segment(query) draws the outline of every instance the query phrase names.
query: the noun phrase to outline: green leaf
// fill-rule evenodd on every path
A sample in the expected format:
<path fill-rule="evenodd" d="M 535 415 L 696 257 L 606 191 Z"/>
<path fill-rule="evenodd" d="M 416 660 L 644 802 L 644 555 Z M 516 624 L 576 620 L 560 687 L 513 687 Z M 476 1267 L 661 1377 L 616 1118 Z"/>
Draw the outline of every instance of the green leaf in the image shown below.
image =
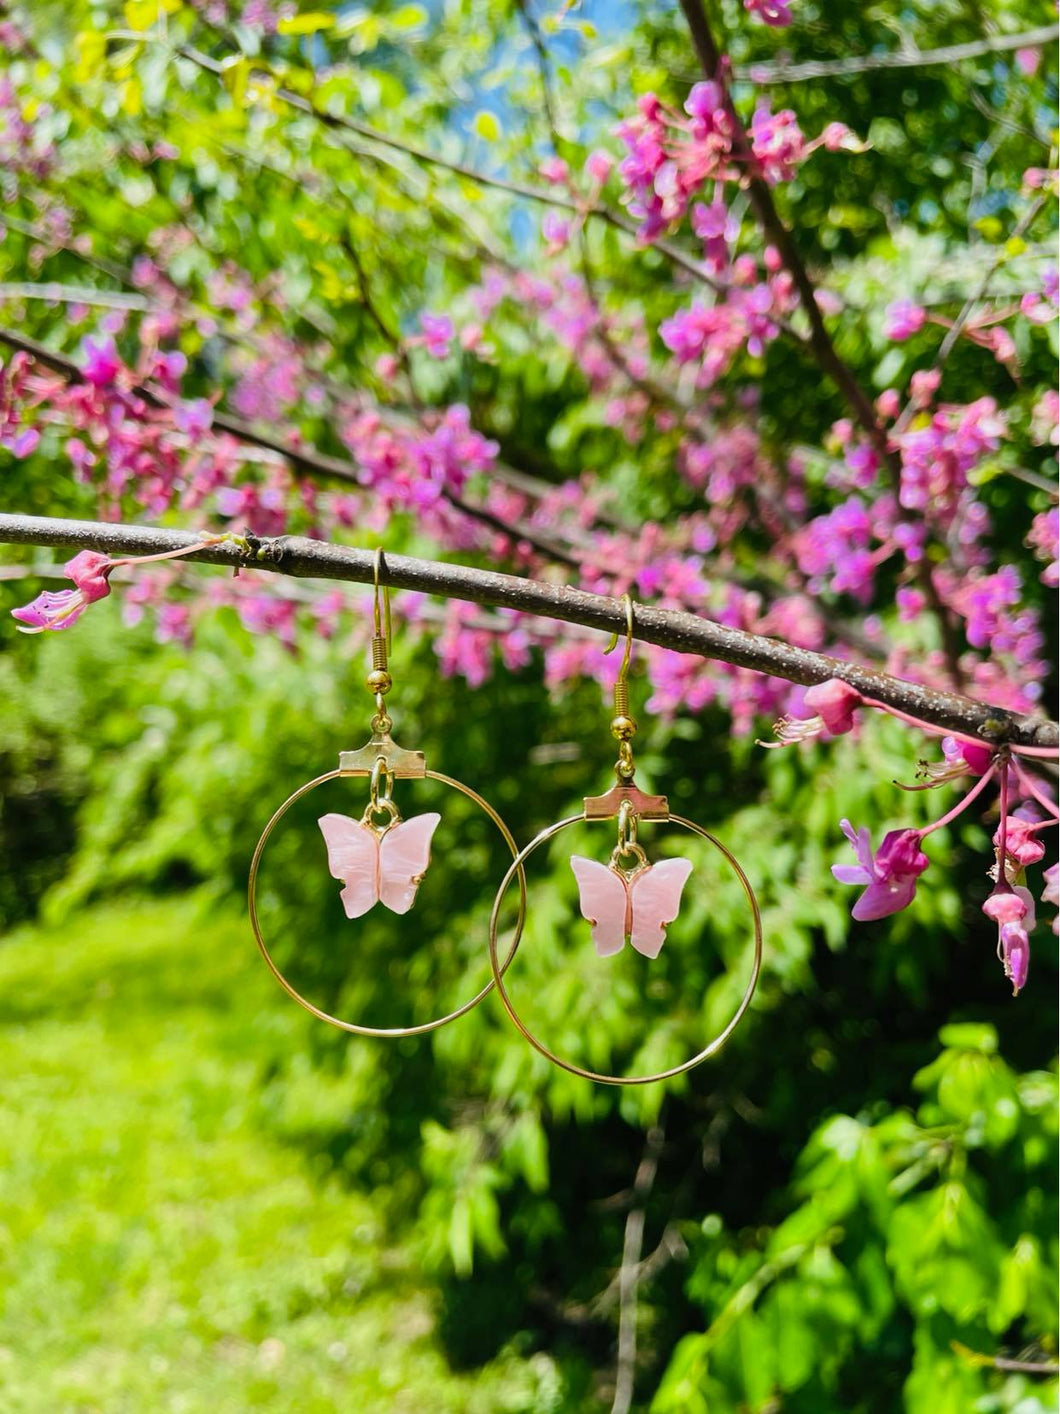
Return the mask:
<path fill-rule="evenodd" d="M 277 32 L 283 35 L 294 36 L 309 35 L 334 26 L 336 22 L 336 15 L 323 12 L 308 12 L 303 14 L 279 19 L 277 26 Z"/>
<path fill-rule="evenodd" d="M 502 135 L 501 125 L 495 114 L 487 110 L 479 110 L 475 115 L 472 126 L 475 132 L 486 141 L 493 142 L 497 141 Z"/>
<path fill-rule="evenodd" d="M 454 1199 L 450 1216 L 448 1236 L 449 1250 L 454 1269 L 458 1276 L 469 1277 L 473 1270 L 473 1221 L 471 1205 L 466 1195 L 461 1194 Z"/>
<path fill-rule="evenodd" d="M 996 1028 L 988 1023 L 952 1023 L 941 1028 L 939 1032 L 939 1040 L 944 1047 L 967 1050 L 978 1050 L 988 1054 L 995 1054 L 998 1048 L 998 1038 Z"/>
<path fill-rule="evenodd" d="M 388 17 L 388 23 L 392 29 L 403 31 L 418 28 L 427 24 L 429 17 L 428 12 L 421 5 L 410 4 L 401 7 Z"/>

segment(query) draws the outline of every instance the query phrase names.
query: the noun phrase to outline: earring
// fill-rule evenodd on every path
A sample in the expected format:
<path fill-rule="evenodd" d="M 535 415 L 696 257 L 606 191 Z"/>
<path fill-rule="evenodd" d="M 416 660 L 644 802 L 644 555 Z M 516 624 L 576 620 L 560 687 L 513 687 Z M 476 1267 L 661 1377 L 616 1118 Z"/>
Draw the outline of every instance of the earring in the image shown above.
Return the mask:
<path fill-rule="evenodd" d="M 426 768 L 424 753 L 399 747 L 390 734 L 394 725 L 384 702 L 393 685 L 388 663 L 392 629 L 389 588 L 381 583 L 382 549 L 375 553 L 371 668 L 365 682 L 375 701 L 370 741 L 358 750 L 340 753 L 339 766 L 300 786 L 279 806 L 265 826 L 253 853 L 248 880 L 248 904 L 251 924 L 259 950 L 274 977 L 293 1000 L 317 1018 L 352 1034 L 404 1038 L 429 1032 L 469 1012 L 494 988 L 492 977 L 476 995 L 451 1012 L 424 1023 L 406 1027 L 376 1027 L 339 1018 L 316 1006 L 298 992 L 275 963 L 261 931 L 257 903 L 258 874 L 265 848 L 277 824 L 297 801 L 327 782 L 342 778 L 369 778 L 368 800 L 359 818 L 332 812 L 319 816 L 322 855 L 332 876 L 341 882 L 340 898 L 347 918 L 354 921 L 379 905 L 400 916 L 411 910 L 431 859 L 431 842 L 441 817 L 436 811 L 403 819 L 392 794 L 395 780 L 428 779 L 454 789 L 473 801 L 495 824 L 515 860 L 519 849 L 501 817 L 483 797 L 459 780 Z M 510 963 L 521 938 L 525 912 L 525 879 L 520 868 L 520 912 L 502 972 Z"/>
<path fill-rule="evenodd" d="M 614 714 L 609 727 L 619 743 L 615 785 L 603 795 L 585 798 L 583 811 L 546 827 L 517 855 L 499 887 L 491 914 L 489 948 L 494 983 L 509 1017 L 526 1040 L 547 1059 L 571 1073 L 596 1082 L 615 1085 L 636 1085 L 665 1080 L 690 1070 L 716 1053 L 736 1028 L 750 1004 L 760 972 L 763 944 L 760 911 L 751 883 L 731 851 L 701 825 L 670 812 L 666 796 L 645 795 L 636 785 L 632 738 L 638 728 L 629 711 L 628 675 L 634 630 L 634 605 L 628 594 L 623 596 L 626 619 L 625 649 L 614 691 Z M 607 958 L 621 951 L 627 943 L 649 962 L 657 957 L 666 939 L 665 928 L 679 916 L 682 893 L 694 867 L 688 859 L 672 858 L 650 862 L 637 834 L 642 823 L 668 823 L 692 832 L 716 848 L 734 871 L 747 899 L 752 919 L 754 946 L 750 977 L 737 1008 L 724 1029 L 686 1061 L 656 1073 L 629 1076 L 592 1071 L 554 1053 L 531 1031 L 516 1009 L 504 977 L 512 954 L 502 964 L 498 947 L 498 923 L 501 907 L 513 878 L 520 874 L 533 851 L 579 822 L 617 820 L 617 841 L 605 863 L 573 854 L 569 862 L 579 889 L 580 913 L 588 924 L 598 957 Z M 520 923 L 525 913 L 525 880 L 522 907 Z M 617 634 L 606 651 L 610 652 L 617 644 Z"/>

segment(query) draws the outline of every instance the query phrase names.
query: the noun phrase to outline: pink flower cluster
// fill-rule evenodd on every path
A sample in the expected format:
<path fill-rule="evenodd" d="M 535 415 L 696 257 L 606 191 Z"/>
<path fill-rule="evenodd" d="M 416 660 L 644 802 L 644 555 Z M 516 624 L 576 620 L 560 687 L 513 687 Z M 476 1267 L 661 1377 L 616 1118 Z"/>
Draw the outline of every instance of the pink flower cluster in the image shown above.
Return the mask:
<path fill-rule="evenodd" d="M 208 23 L 218 26 L 226 26 L 236 23 L 250 30 L 257 30 L 266 35 L 276 34 L 279 19 L 295 14 L 297 7 L 294 0 L 284 0 L 280 3 L 274 3 L 270 0 L 224 0 L 190 0 L 193 8 L 198 9 Z"/>
<path fill-rule="evenodd" d="M 708 180 L 728 180 L 735 124 L 725 105 L 723 92 L 717 83 L 696 83 L 685 102 L 683 115 L 651 93 L 639 99 L 637 114 L 620 125 L 617 132 L 627 151 L 618 173 L 629 194 L 629 209 L 641 222 L 639 238 L 648 244 L 685 215 L 692 195 Z"/>
<path fill-rule="evenodd" d="M 997 449 L 1006 431 L 1006 423 L 993 398 L 983 397 L 968 405 L 943 407 L 932 416 L 928 424 L 902 433 L 897 439 L 902 463 L 900 502 L 905 511 L 928 512 L 944 526 L 952 521 L 957 509 L 958 497 L 967 485 L 968 474 L 988 453 Z"/>
<path fill-rule="evenodd" d="M 791 180 L 800 164 L 820 146 L 830 151 L 860 150 L 861 145 L 844 124 L 831 122 L 813 142 L 805 139 L 793 110 L 771 111 L 767 104 L 760 102 L 745 133 L 738 130 L 734 112 L 720 83 L 712 80 L 694 84 L 681 112 L 649 92 L 638 101 L 638 112 L 618 126 L 617 133 L 627 152 L 619 168 L 630 212 L 640 220 L 639 239 L 648 245 L 685 217 L 693 198 L 708 182 L 740 184 L 745 178 L 748 162 L 771 185 Z M 707 258 L 717 268 L 723 251 L 718 242 L 732 240 L 717 197 L 710 207 L 702 207 L 692 225 L 707 243 Z M 787 3 L 762 4 L 759 11 L 774 16 L 772 23 L 783 23 Z"/>
<path fill-rule="evenodd" d="M 24 117 L 22 104 L 10 78 L 5 74 L 0 76 L 0 171 L 5 171 L 15 176 L 24 175 L 43 181 L 51 172 L 57 159 L 55 149 L 46 138 L 47 124 L 40 120 L 47 117 L 51 109 L 38 107 L 36 122 L 31 122 Z"/>
<path fill-rule="evenodd" d="M 1039 832 L 1060 823 L 1056 804 L 1028 781 L 1021 766 L 1014 767 L 989 756 L 984 770 L 978 756 L 982 749 L 973 743 L 960 745 L 964 754 L 974 753 L 975 766 L 962 760 L 959 767 L 954 763 L 956 744 L 949 738 L 948 767 L 934 771 L 929 787 L 969 774 L 977 778 L 962 800 L 939 820 L 924 828 L 890 831 L 874 855 L 867 828 L 855 832 L 846 819 L 840 823 L 858 858 L 857 866 L 833 865 L 832 872 L 839 882 L 866 886 L 851 911 L 857 921 L 876 920 L 904 909 L 914 898 L 917 881 L 930 862 L 920 846 L 926 835 L 957 818 L 972 804 L 995 775 L 1001 778 L 1000 822 L 993 838 L 995 863 L 992 873 L 996 885 L 982 906 L 982 912 L 998 926 L 998 955 L 1017 995 L 1026 983 L 1030 956 L 1030 936 L 1036 924 L 1034 897 L 1026 886 L 1026 869 L 1041 862 L 1046 851 Z M 1042 902 L 1057 903 L 1059 864 L 1046 869 Z M 1008 804 L 1012 781 L 1028 795 L 1028 803 L 1009 815 Z"/>
<path fill-rule="evenodd" d="M 661 323 L 659 331 L 661 339 L 679 364 L 699 363 L 697 387 L 710 387 L 727 371 L 736 356 L 743 350 L 758 358 L 779 332 L 778 322 L 793 306 L 795 299 L 790 277 L 782 273 L 747 289 L 732 288 L 724 299 L 712 305 L 695 302 Z"/>
<path fill-rule="evenodd" d="M 436 507 L 448 493 L 459 494 L 471 474 L 491 472 L 498 453 L 497 444 L 478 433 L 471 425 L 469 408 L 457 403 L 437 416 L 425 416 L 423 426 L 390 426 L 375 409 L 353 414 L 341 429 L 342 438 L 359 465 L 362 484 L 371 488 L 386 508 L 403 507 L 421 511 Z"/>
<path fill-rule="evenodd" d="M 1042 582 L 1051 588 L 1060 587 L 1060 527 L 1060 510 L 1055 506 L 1034 517 L 1027 542 L 1034 550 L 1039 559 L 1046 561 L 1047 565 L 1041 576 Z"/>

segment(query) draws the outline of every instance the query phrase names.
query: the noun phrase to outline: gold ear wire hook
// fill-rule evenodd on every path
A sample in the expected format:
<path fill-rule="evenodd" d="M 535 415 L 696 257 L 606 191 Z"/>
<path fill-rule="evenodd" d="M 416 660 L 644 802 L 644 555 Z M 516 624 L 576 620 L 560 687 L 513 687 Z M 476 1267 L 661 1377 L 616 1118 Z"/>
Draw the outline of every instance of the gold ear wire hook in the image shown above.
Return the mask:
<path fill-rule="evenodd" d="M 380 545 L 375 552 L 373 570 L 374 601 L 373 612 L 374 637 L 381 640 L 385 646 L 385 653 L 392 651 L 392 618 L 389 586 L 380 584 L 380 576 L 383 559 L 383 549 Z M 381 595 L 383 607 L 382 614 L 380 601 Z"/>
<path fill-rule="evenodd" d="M 366 680 L 366 685 L 375 696 L 376 714 L 373 720 L 373 730 L 389 731 L 393 723 L 386 711 L 384 698 L 392 686 L 392 679 L 388 667 L 388 654 L 392 645 L 392 619 L 389 587 L 381 582 L 381 572 L 383 561 L 383 547 L 376 547 L 373 568 L 373 633 L 371 643 L 371 669 Z"/>
<path fill-rule="evenodd" d="M 627 593 L 621 596 L 626 615 L 626 632 L 623 656 L 614 688 L 615 716 L 629 718 L 628 675 L 631 660 L 634 628 L 633 603 L 630 595 Z M 611 653 L 618 644 L 619 635 L 616 631 L 604 652 Z"/>
<path fill-rule="evenodd" d="M 619 759 L 615 767 L 619 782 L 630 782 L 635 771 L 630 741 L 637 729 L 637 724 L 630 714 L 629 705 L 628 675 L 632 653 L 634 629 L 634 608 L 631 596 L 627 593 L 622 596 L 626 617 L 626 635 L 623 656 L 614 688 L 614 715 L 610 724 L 612 735 L 620 742 Z M 615 633 L 605 652 L 611 652 L 617 646 L 619 634 Z"/>

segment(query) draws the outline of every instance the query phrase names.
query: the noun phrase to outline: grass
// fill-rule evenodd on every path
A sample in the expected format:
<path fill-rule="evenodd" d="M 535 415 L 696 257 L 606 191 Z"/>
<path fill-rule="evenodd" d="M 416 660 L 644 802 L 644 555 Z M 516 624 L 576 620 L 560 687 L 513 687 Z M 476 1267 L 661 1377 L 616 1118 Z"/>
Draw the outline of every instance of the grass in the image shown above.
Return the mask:
<path fill-rule="evenodd" d="M 451 1373 L 435 1338 L 430 1304 L 408 1255 L 385 1248 L 371 1202 L 314 1173 L 311 1154 L 284 1144 L 261 1123 L 260 1088 L 263 1069 L 281 1046 L 297 1047 L 311 1022 L 284 1000 L 259 964 L 244 920 L 191 898 L 103 906 L 59 928 L 24 928 L 0 944 L 0 1404 L 5 1414 L 243 1414 L 247 1411 L 466 1414 L 542 1414 L 559 1406 L 559 1376 L 545 1356 L 527 1362 L 507 1354 L 470 1376 Z"/>

